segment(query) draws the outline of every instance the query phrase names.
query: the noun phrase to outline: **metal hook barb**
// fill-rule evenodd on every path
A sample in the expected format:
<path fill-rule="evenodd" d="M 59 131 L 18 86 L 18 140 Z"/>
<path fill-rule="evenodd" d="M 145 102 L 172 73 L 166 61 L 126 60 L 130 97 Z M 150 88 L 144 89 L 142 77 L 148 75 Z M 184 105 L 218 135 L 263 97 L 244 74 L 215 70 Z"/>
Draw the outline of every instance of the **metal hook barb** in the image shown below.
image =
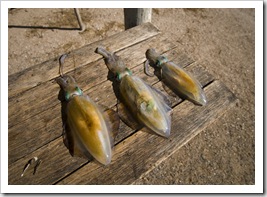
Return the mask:
<path fill-rule="evenodd" d="M 39 159 L 38 160 L 34 168 L 33 176 L 34 174 L 35 176 L 35 174 L 37 170 L 37 169 L 41 163 L 43 161 Z"/>
<path fill-rule="evenodd" d="M 144 65 L 144 70 L 145 74 L 151 77 L 155 76 L 154 75 L 153 73 L 150 73 L 149 68 L 149 60 L 146 60 L 145 64 Z"/>
<path fill-rule="evenodd" d="M 60 66 L 59 69 L 60 76 L 63 77 L 63 65 L 67 56 L 68 56 L 68 54 L 64 54 L 60 56 L 59 61 Z"/>
<path fill-rule="evenodd" d="M 33 157 L 33 158 L 29 160 L 25 166 L 21 175 L 22 178 L 24 175 L 24 174 L 31 164 L 32 165 L 34 163 L 36 163 L 36 165 L 35 165 L 33 174 L 35 174 L 39 165 L 40 165 L 42 161 L 37 157 Z"/>

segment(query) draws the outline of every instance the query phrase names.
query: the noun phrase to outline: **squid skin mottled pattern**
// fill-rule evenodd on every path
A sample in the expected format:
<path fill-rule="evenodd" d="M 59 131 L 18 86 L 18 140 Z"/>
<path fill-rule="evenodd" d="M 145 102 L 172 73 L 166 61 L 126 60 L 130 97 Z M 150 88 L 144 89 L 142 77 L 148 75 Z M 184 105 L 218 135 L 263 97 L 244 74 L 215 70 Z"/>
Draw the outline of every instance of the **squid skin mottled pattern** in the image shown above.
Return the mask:
<path fill-rule="evenodd" d="M 165 137 L 169 137 L 170 135 L 171 123 L 171 119 L 169 114 L 167 113 L 170 109 L 164 102 L 163 100 L 160 100 L 153 90 L 147 85 L 138 77 L 130 75 L 125 75 L 121 80 L 120 89 L 120 93 L 125 104 L 131 112 L 131 113 L 135 115 L 139 122 L 140 122 L 159 135 Z"/>
<path fill-rule="evenodd" d="M 200 105 L 206 105 L 207 102 L 205 94 L 202 88 L 201 89 L 201 84 L 190 74 L 186 72 L 183 68 L 177 65 L 172 62 L 167 62 L 162 65 L 162 77 L 165 83 L 169 85 L 171 89 L 175 92 L 183 95 L 193 102 Z"/>
<path fill-rule="evenodd" d="M 130 69 L 128 69 L 120 57 L 108 51 L 103 47 L 98 47 L 95 52 L 103 56 L 106 64 L 109 70 L 116 76 L 118 81 L 120 81 L 119 87 L 122 100 L 124 104 L 140 123 L 144 125 L 159 135 L 165 137 L 169 137 L 170 133 L 171 125 L 171 118 L 168 112 L 171 110 L 160 96 L 149 86 L 142 80 L 136 76 L 132 76 L 132 73 Z"/>
<path fill-rule="evenodd" d="M 96 160 L 105 165 L 109 164 L 111 161 L 112 152 L 111 147 L 111 141 L 108 129 L 103 116 L 97 107 L 88 97 L 84 96 L 74 96 L 69 102 L 67 108 L 67 122 L 74 138 L 79 147 L 84 150 L 81 151 L 88 151 Z"/>
<path fill-rule="evenodd" d="M 109 164 L 111 162 L 112 152 L 112 141 L 109 129 L 103 115 L 100 110 L 97 106 L 87 95 L 83 95 L 82 91 L 77 85 L 73 77 L 67 75 L 63 75 L 57 79 L 57 82 L 61 87 L 64 91 L 65 95 L 65 99 L 67 102 L 66 112 L 67 118 L 66 122 L 70 132 L 74 146 L 74 156 L 83 156 L 87 157 L 88 153 L 92 156 L 99 162 L 105 165 Z"/>
<path fill-rule="evenodd" d="M 158 67 L 161 68 L 162 78 L 165 83 L 177 94 L 186 98 L 196 104 L 201 105 L 205 105 L 207 104 L 207 100 L 204 92 L 201 85 L 195 77 L 190 74 L 190 73 L 186 71 L 180 66 L 170 61 L 165 57 L 158 54 L 155 50 L 156 49 L 148 49 L 146 52 L 146 58 L 147 58 L 149 62 Z"/>

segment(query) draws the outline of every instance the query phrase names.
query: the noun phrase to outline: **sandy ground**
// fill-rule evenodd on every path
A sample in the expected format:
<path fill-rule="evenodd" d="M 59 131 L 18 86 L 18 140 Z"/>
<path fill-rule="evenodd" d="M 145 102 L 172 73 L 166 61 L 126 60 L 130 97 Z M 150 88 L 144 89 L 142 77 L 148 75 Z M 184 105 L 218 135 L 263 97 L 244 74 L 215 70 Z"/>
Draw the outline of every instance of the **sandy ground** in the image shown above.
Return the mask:
<path fill-rule="evenodd" d="M 177 151 L 148 174 L 136 181 L 136 184 L 255 184 L 255 144 L 254 140 L 255 126 L 255 114 L 254 110 L 255 96 L 255 24 L 254 9 L 153 9 L 152 18 L 152 23 L 165 33 L 169 34 L 173 41 L 181 44 L 185 52 L 195 60 L 204 61 L 207 70 L 213 74 L 215 78 L 223 82 L 238 97 L 239 101 L 236 105 L 187 144 Z M 79 48 L 85 45 L 104 38 L 124 30 L 123 9 L 81 9 L 81 14 L 87 30 L 81 34 L 76 30 L 45 29 L 27 28 L 8 28 L 9 75 L 62 54 L 68 51 Z M 38 26 L 68 28 L 75 28 L 79 25 L 72 9 L 14 9 L 9 12 L 9 25 L 20 26 Z"/>

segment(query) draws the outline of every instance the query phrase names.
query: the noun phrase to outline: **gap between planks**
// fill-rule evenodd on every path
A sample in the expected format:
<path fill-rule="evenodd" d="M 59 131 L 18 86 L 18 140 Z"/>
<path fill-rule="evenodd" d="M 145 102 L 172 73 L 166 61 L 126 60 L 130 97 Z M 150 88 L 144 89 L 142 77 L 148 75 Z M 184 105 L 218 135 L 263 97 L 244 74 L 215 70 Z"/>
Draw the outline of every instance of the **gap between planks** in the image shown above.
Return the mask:
<path fill-rule="evenodd" d="M 160 33 L 160 32 L 155 26 L 150 23 L 146 23 L 141 25 L 119 33 L 109 37 L 106 39 L 92 43 L 70 53 L 69 56 L 75 58 L 75 62 L 79 65 L 75 68 L 88 64 L 90 62 L 100 59 L 98 55 L 94 53 L 95 48 L 100 45 L 109 46 L 110 50 L 115 52 L 131 46 L 136 43 L 141 42 Z M 37 86 L 44 82 L 52 79 L 57 77 L 58 69 L 58 63 L 57 61 L 59 57 L 56 57 L 41 64 L 33 66 L 22 71 L 11 75 L 8 78 L 8 87 L 9 97 L 13 96 L 33 87 Z M 72 62 L 66 61 L 65 66 L 65 71 L 68 72 L 73 69 Z M 39 74 L 42 73 L 42 75 Z"/>
<path fill-rule="evenodd" d="M 91 162 L 85 165 L 81 168 L 68 176 L 56 184 L 132 184 L 136 179 L 141 177 L 145 173 L 152 170 L 157 165 L 171 155 L 175 151 L 195 136 L 215 120 L 230 107 L 235 103 L 236 98 L 220 81 L 215 81 L 205 89 L 208 98 L 210 98 L 210 102 L 207 106 L 203 107 L 196 106 L 187 101 L 182 102 L 180 105 L 174 108 L 173 116 L 173 122 L 172 126 L 179 127 L 180 131 L 172 131 L 170 138 L 166 139 L 141 131 L 139 131 L 122 142 L 115 147 L 115 152 L 112 163 L 106 167 L 99 167 L 95 162 Z"/>
<path fill-rule="evenodd" d="M 41 112 L 37 111 L 34 114 L 35 105 L 30 105 L 28 110 L 24 109 L 19 111 L 17 115 L 11 118 L 13 121 L 21 119 L 18 117 L 26 118 L 25 120 L 9 128 L 9 137 L 10 141 L 9 146 L 10 156 L 9 161 L 15 161 L 15 158 L 22 157 L 27 153 L 31 152 L 42 145 L 47 143 L 47 140 L 52 140 L 56 137 L 61 136 L 61 124 L 57 122 L 61 122 L 60 107 L 60 103 L 56 95 L 52 95 L 52 100 L 48 99 L 44 100 L 40 99 L 36 99 L 36 102 L 39 102 L 43 109 L 45 110 Z M 97 85 L 91 88 L 85 90 L 84 93 L 90 96 L 94 100 L 99 103 L 108 107 L 112 107 L 115 103 L 111 100 L 116 99 L 112 89 L 111 81 L 107 80 L 101 83 L 102 89 Z M 173 49 L 168 52 L 170 59 L 174 58 L 175 59 L 182 62 L 184 66 L 190 65 L 189 64 L 194 61 L 190 59 L 185 59 L 184 55 L 180 52 L 175 52 L 172 47 L 175 46 L 168 44 L 162 48 L 166 50 L 169 48 Z M 134 74 L 138 75 L 149 83 L 152 83 L 158 81 L 157 77 L 152 78 L 148 78 L 143 72 L 143 58 L 136 67 L 133 64 L 131 68 Z M 16 105 L 11 105 L 10 110 L 14 112 L 15 108 Z M 107 69 L 104 63 L 103 59 L 100 60 L 105 67 L 105 71 L 107 74 Z M 58 85 L 54 83 L 54 85 L 58 92 L 60 89 Z M 28 102 L 31 104 L 30 100 L 24 98 L 24 102 Z M 132 51 L 128 51 L 130 52 L 124 53 L 122 58 L 127 55 Z M 33 94 L 28 94 L 24 95 L 30 98 Z M 105 98 L 104 95 L 110 95 L 110 98 Z M 81 87 L 87 87 L 85 82 Z M 79 81 L 83 81 L 80 77 Z M 36 143 L 36 141 L 40 141 L 40 143 Z M 40 87 L 35 87 L 38 89 Z M 43 95 L 39 93 L 38 95 Z"/>
<path fill-rule="evenodd" d="M 9 180 L 10 184 L 51 184 L 55 182 L 68 174 L 74 170 L 76 170 L 81 165 L 83 165 L 86 160 L 83 160 L 71 158 L 71 162 L 69 159 L 71 157 L 63 144 L 62 139 L 58 138 L 58 139 L 53 141 L 47 145 L 37 150 L 25 157 L 10 165 L 9 174 L 10 172 Z M 41 173 L 38 177 L 23 177 L 23 180 L 15 176 L 20 173 L 20 169 L 27 161 L 27 159 L 37 155 L 47 161 L 42 164 L 49 168 L 44 171 L 38 172 Z M 209 75 L 201 74 L 197 68 L 195 75 L 200 74 L 200 80 L 202 83 L 206 80 L 205 77 L 212 77 Z M 55 180 L 47 179 L 51 176 L 56 178 Z M 56 165 L 50 167 L 51 163 Z M 176 102 L 180 102 L 179 98 Z M 198 68 L 198 67 L 195 63 L 195 67 Z M 129 133 L 131 136 L 131 132 L 126 132 Z M 208 83 L 207 81 L 203 83 Z M 122 136 L 125 138 L 127 136 Z M 51 154 L 53 156 L 51 159 Z M 209 80 L 208 81 L 212 80 L 212 78 Z"/>
<path fill-rule="evenodd" d="M 15 97 L 9 98 L 9 128 L 33 116 L 41 111 L 45 110 L 58 103 L 57 95 L 59 87 L 54 81 L 48 81 L 32 89 L 23 92 Z M 82 67 L 78 68 L 71 72 L 67 73 L 75 78 L 79 86 L 85 91 L 107 80 L 107 76 L 108 70 L 102 58 L 95 62 L 92 62 Z M 131 69 L 142 63 L 145 59 L 145 52 L 147 48 L 144 46 L 153 47 L 157 46 L 158 42 L 162 42 L 160 50 L 170 50 L 176 47 L 173 43 L 169 42 L 165 36 L 160 36 L 158 37 L 154 37 L 137 45 L 124 49 L 122 52 L 118 53 L 128 66 Z M 57 77 L 59 76 L 57 73 Z"/>

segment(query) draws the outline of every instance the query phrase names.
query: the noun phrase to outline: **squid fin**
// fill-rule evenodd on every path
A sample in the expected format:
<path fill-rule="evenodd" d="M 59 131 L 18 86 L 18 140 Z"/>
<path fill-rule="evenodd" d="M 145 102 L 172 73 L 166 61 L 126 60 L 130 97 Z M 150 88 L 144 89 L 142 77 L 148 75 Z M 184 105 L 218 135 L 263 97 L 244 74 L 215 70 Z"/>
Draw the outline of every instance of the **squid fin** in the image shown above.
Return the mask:
<path fill-rule="evenodd" d="M 112 146 L 114 145 L 115 139 L 117 136 L 119 131 L 120 123 L 120 119 L 118 113 L 114 110 L 109 108 L 104 111 L 104 116 L 106 123 L 107 123 L 110 130 L 110 134 L 111 138 Z"/>
<path fill-rule="evenodd" d="M 151 89 L 163 104 L 167 113 L 171 113 L 172 109 L 172 103 L 169 97 L 161 90 L 154 88 L 156 87 L 149 86 Z"/>
<path fill-rule="evenodd" d="M 72 156 L 80 157 L 81 158 L 88 159 L 88 157 L 91 161 L 93 158 L 88 151 L 86 151 L 84 147 L 83 147 L 79 141 L 76 136 L 73 135 L 68 124 L 65 124 L 63 130 L 63 139 L 64 145 L 68 148 L 69 152 Z"/>
<path fill-rule="evenodd" d="M 119 116 L 122 121 L 128 126 L 134 130 L 138 130 L 138 129 L 142 128 L 142 127 L 139 122 L 136 121 L 134 117 L 130 114 L 129 110 L 121 103 L 119 103 L 117 104 L 118 112 Z"/>
<path fill-rule="evenodd" d="M 163 84 L 162 82 L 162 87 L 167 94 L 172 97 L 175 98 L 178 96 L 179 97 L 180 97 L 182 96 L 178 94 L 172 89 L 167 85 L 165 84 L 167 84 L 164 79 L 164 77 L 162 80 Z"/>

